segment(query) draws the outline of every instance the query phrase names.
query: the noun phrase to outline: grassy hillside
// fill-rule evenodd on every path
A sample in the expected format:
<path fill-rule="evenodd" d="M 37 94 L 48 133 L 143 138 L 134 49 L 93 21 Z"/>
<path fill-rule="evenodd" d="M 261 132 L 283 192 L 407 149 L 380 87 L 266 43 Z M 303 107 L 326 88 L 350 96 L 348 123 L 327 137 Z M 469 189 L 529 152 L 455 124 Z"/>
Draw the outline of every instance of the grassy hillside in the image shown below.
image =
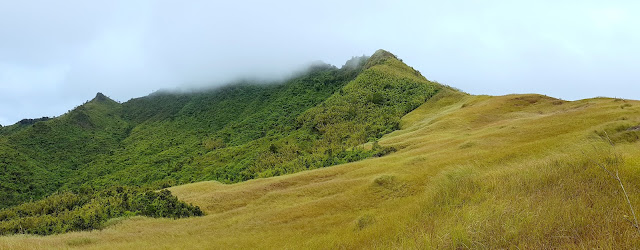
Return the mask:
<path fill-rule="evenodd" d="M 568 102 L 540 95 L 474 96 L 443 91 L 400 120 L 398 130 L 383 137 L 378 144 L 396 147 L 398 152 L 382 157 L 288 175 L 230 184 L 208 181 L 174 187 L 169 189 L 181 199 L 200 206 L 207 216 L 180 220 L 134 218 L 122 221 L 103 230 L 42 237 L 20 235 L 0 238 L 0 248 L 58 248 L 77 247 L 94 249 L 167 247 L 172 248 L 402 248 L 602 248 L 629 249 L 640 245 L 640 234 L 626 219 L 631 213 L 618 183 L 601 169 L 599 164 L 619 174 L 634 208 L 640 207 L 640 160 L 639 147 L 640 101 L 600 98 Z"/>

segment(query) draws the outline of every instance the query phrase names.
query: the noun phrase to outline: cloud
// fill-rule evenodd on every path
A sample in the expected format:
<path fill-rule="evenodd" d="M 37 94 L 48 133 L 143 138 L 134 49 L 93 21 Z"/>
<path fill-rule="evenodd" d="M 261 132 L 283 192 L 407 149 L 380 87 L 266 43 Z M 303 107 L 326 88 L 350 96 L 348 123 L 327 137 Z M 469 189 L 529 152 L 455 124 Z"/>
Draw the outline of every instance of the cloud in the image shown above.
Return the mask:
<path fill-rule="evenodd" d="M 640 12 L 639 4 L 633 1 L 341 1 L 331 0 L 315 2 L 295 1 L 126 1 L 122 0 L 102 1 L 65 0 L 53 1 L 0 1 L 0 105 L 0 117 L 4 117 L 3 124 L 34 117 L 59 115 L 101 92 L 121 101 L 145 95 L 159 89 L 192 86 L 219 85 L 240 77 L 276 79 L 291 73 L 310 62 L 320 60 L 339 66 L 351 57 L 371 53 L 380 48 L 393 52 L 431 79 L 454 86 L 475 94 L 500 94 L 534 92 L 570 99 L 584 98 L 603 95 L 639 99 L 640 85 L 636 84 L 640 34 L 636 32 L 640 17 L 630 14 Z"/>

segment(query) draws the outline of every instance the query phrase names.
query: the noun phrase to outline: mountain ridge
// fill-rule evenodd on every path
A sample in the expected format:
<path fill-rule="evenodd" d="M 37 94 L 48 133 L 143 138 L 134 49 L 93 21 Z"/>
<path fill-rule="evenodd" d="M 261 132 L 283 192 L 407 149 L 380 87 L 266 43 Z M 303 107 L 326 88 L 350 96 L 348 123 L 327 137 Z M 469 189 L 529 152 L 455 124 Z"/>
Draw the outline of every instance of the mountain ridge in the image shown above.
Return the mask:
<path fill-rule="evenodd" d="M 388 52 L 379 49 L 372 57 L 354 57 L 341 68 L 328 65 L 313 67 L 306 73 L 277 84 L 236 84 L 190 93 L 157 92 L 122 103 L 116 102 L 100 92 L 91 100 L 58 117 L 34 122 L 30 124 L 17 124 L 3 128 L 5 145 L 13 148 L 25 156 L 16 166 L 25 171 L 35 164 L 46 170 L 48 182 L 41 182 L 33 188 L 39 192 L 22 190 L 16 201 L 36 199 L 57 190 L 78 190 L 82 187 L 105 188 L 118 184 L 159 188 L 202 180 L 216 180 L 226 182 L 237 182 L 259 177 L 266 177 L 358 160 L 390 151 L 382 148 L 368 149 L 353 147 L 373 140 L 398 128 L 399 118 L 435 94 L 442 86 L 428 81 Z M 32 174 L 26 174 L 27 182 Z"/>

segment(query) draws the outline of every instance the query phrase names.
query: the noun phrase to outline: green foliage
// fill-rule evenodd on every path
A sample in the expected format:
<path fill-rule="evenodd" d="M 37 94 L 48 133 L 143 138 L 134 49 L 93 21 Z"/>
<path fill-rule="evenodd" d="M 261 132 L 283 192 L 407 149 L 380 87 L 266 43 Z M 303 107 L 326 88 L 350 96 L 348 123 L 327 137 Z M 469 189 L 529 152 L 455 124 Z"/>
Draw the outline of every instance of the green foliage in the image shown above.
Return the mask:
<path fill-rule="evenodd" d="M 23 201 L 41 197 L 53 191 L 57 188 L 56 175 L 47 170 L 42 168 L 32 160 L 25 155 L 10 147 L 5 143 L 0 140 L 0 209 L 4 207 L 18 204 Z"/>
<path fill-rule="evenodd" d="M 9 209 L 0 210 L 0 235 L 20 233 L 45 235 L 61 233 L 72 231 L 100 229 L 106 221 L 112 218 L 124 216 L 141 215 L 152 217 L 182 218 L 193 216 L 202 216 L 203 214 L 199 207 L 186 204 L 180 201 L 167 190 L 163 190 L 159 192 L 147 191 L 141 189 L 122 187 L 114 187 L 98 192 L 75 193 L 67 192 L 57 193 L 39 201 L 26 203 Z"/>
<path fill-rule="evenodd" d="M 334 95 L 327 99 L 322 105 L 312 108 L 303 115 L 300 122 L 306 125 L 308 129 L 322 136 L 326 144 L 349 145 L 355 145 L 376 139 L 394 130 L 398 129 L 400 118 L 417 107 L 436 94 L 438 86 L 429 82 L 420 75 L 416 75 L 414 70 L 402 63 L 386 52 L 377 52 L 368 63 L 369 68 L 363 71 L 358 77 L 343 88 L 341 92 Z M 376 61 L 380 64 L 371 64 Z"/>
<path fill-rule="evenodd" d="M 1 188 L 6 199 L 0 200 L 0 208 L 9 206 L 33 199 L 38 199 L 54 192 L 72 176 L 83 169 L 95 159 L 104 155 L 112 155 L 126 136 L 130 128 L 127 122 L 120 118 L 120 104 L 111 100 L 98 101 L 97 98 L 58 118 L 41 120 L 25 128 L 15 128 L 14 132 L 0 137 L 0 168 L 7 171 L 0 172 Z M 15 127 L 25 126 L 19 123 Z"/>
<path fill-rule="evenodd" d="M 84 203 L 75 205 L 73 209 L 98 216 L 94 219 L 73 222 L 62 212 L 28 215 L 11 221 L 29 221 L 40 218 L 33 228 L 40 228 L 48 220 L 76 224 L 72 229 L 50 222 L 54 232 L 95 228 L 107 218 L 119 216 L 128 211 L 150 216 L 174 217 L 173 210 L 161 210 L 169 196 L 158 200 L 151 196 L 136 195 L 140 202 L 126 203 L 126 207 L 102 211 L 99 207 L 113 201 L 118 203 L 122 197 L 114 194 L 99 198 L 84 200 L 87 195 L 96 191 L 111 190 L 115 185 L 157 189 L 179 184 L 208 180 L 215 180 L 228 183 L 279 175 L 351 162 L 387 154 L 396 149 L 377 146 L 367 150 L 360 145 L 377 139 L 399 127 L 400 118 L 432 97 L 443 86 L 429 81 L 388 52 L 378 51 L 370 58 L 365 57 L 353 58 L 341 69 L 328 65 L 316 65 L 308 71 L 282 83 L 265 84 L 239 83 L 215 89 L 190 93 L 159 92 L 120 104 L 99 93 L 94 99 L 59 117 L 35 122 L 27 126 L 18 124 L 3 128 L 0 138 L 0 174 L 0 208 L 13 206 L 29 200 L 36 200 L 58 191 L 67 191 L 82 195 Z M 44 234 L 44 229 L 34 229 L 33 233 Z M 9 228 L 15 222 L 2 222 Z"/>

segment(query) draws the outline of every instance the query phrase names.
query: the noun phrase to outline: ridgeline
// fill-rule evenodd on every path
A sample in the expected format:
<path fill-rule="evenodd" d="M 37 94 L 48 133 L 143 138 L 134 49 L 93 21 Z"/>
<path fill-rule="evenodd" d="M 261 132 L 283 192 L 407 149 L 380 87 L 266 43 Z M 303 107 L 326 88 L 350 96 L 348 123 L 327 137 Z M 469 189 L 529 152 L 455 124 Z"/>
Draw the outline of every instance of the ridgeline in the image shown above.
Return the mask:
<path fill-rule="evenodd" d="M 283 82 L 264 84 L 244 82 L 213 89 L 187 93 L 159 92 L 123 103 L 116 102 L 99 92 L 93 99 L 58 117 L 30 120 L 3 128 L 0 139 L 0 208 L 11 207 L 29 201 L 36 201 L 55 193 L 89 194 L 117 187 L 133 187 L 145 190 L 154 190 L 181 184 L 212 180 L 229 183 L 280 175 L 356 161 L 393 152 L 393 147 L 381 147 L 377 142 L 379 138 L 399 128 L 400 119 L 443 89 L 441 85 L 430 81 L 386 51 L 380 50 L 370 57 L 354 57 L 341 68 L 329 65 L 315 65 L 306 72 Z"/>

